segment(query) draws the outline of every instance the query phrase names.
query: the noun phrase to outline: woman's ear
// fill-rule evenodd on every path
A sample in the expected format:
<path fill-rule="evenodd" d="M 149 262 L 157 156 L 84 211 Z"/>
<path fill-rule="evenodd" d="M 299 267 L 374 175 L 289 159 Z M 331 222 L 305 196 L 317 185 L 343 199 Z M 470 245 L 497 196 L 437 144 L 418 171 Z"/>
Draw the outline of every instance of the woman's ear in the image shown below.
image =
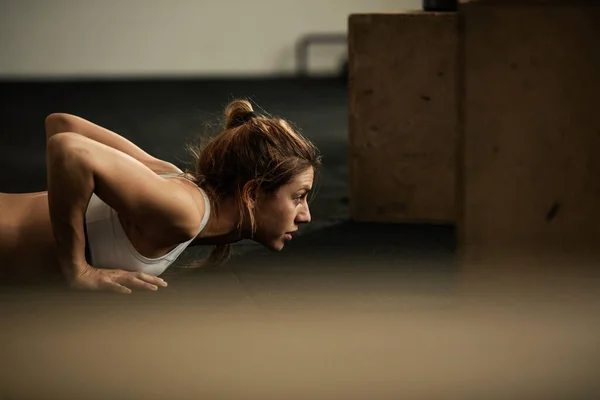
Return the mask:
<path fill-rule="evenodd" d="M 259 191 L 259 183 L 255 180 L 251 180 L 244 185 L 242 191 L 242 200 L 243 202 L 249 210 L 253 210 L 256 208 L 256 204 L 258 199 Z"/>
<path fill-rule="evenodd" d="M 249 219 L 251 231 L 251 237 L 253 237 L 256 230 L 256 220 L 255 215 L 260 186 L 257 180 L 251 180 L 244 185 L 242 189 L 241 196 L 241 200 L 243 205 L 247 211 L 247 218 Z"/>

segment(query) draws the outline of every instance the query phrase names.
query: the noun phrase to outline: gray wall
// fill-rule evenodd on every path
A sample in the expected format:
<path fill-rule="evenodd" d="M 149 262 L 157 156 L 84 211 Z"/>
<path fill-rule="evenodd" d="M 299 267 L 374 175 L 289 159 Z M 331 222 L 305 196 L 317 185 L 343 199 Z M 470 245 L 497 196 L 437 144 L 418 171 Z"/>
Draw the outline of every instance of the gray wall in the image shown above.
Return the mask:
<path fill-rule="evenodd" d="M 347 17 L 352 12 L 394 12 L 421 8 L 421 0 L 256 0 L 250 1 L 204 0 L 2 0 L 0 14 L 0 77 L 17 77 L 138 76 L 205 75 L 262 76 L 291 74 L 294 70 L 294 46 L 299 37 L 307 33 L 320 32 L 347 33 Z M 335 72 L 347 50 L 344 44 L 315 47 L 311 52 L 310 72 L 315 74 Z"/>

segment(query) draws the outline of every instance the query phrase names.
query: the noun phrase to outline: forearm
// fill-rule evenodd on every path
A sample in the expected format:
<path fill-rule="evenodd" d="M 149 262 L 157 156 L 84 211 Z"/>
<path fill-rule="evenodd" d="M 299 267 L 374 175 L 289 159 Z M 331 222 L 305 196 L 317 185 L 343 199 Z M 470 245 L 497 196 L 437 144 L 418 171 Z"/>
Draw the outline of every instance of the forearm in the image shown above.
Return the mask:
<path fill-rule="evenodd" d="M 45 123 L 46 139 L 48 140 L 56 134 L 64 132 L 73 132 L 107 145 L 117 148 L 122 151 L 127 148 L 134 146 L 133 143 L 124 137 L 101 126 L 75 115 L 64 113 L 54 113 L 46 116 Z M 141 155 L 149 156 L 141 151 L 136 149 Z"/>
<path fill-rule="evenodd" d="M 156 158 L 150 155 L 126 138 L 110 130 L 77 116 L 63 113 L 55 113 L 49 115 L 45 121 L 46 139 L 48 140 L 58 133 L 65 132 L 74 132 L 94 141 L 98 142 L 122 152 L 136 159 L 154 171 L 159 173 L 166 172 L 181 172 L 175 165 Z"/>
<path fill-rule="evenodd" d="M 151 159 L 149 155 L 123 136 L 117 134 L 103 127 L 77 116 L 63 113 L 55 113 L 48 116 L 45 121 L 46 140 L 48 140 L 58 133 L 67 132 L 73 132 L 81 135 L 87 138 L 109 146 L 129 154 L 138 159 Z"/>
<path fill-rule="evenodd" d="M 85 151 L 82 147 L 78 147 L 76 142 L 70 134 L 59 134 L 48 141 L 47 150 L 47 184 L 50 218 L 61 268 L 67 279 L 72 279 L 88 265 L 85 259 L 84 215 L 90 198 L 94 190 L 94 177 L 93 172 L 87 161 Z"/>

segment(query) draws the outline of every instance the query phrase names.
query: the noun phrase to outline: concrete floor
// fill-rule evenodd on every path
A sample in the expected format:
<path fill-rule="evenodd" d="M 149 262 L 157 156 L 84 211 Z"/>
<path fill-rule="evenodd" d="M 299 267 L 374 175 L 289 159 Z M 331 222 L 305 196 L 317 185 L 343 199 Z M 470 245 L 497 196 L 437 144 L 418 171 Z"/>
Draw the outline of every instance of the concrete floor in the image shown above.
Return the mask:
<path fill-rule="evenodd" d="M 246 241 L 235 246 L 235 256 L 224 266 L 190 273 L 175 268 L 167 274 L 170 287 L 157 293 L 139 293 L 129 296 L 65 293 L 52 287 L 38 287 L 35 291 L 5 287 L 0 295 L 4 321 L 0 344 L 4 366 L 1 387 L 6 398 L 114 398 L 114 390 L 126 392 L 123 398 L 367 398 L 371 399 L 408 397 L 412 399 L 489 398 L 592 398 L 600 393 L 594 374 L 600 352 L 599 319 L 596 281 L 575 278 L 567 283 L 562 275 L 542 283 L 537 277 L 518 276 L 499 287 L 491 279 L 465 282 L 457 261 L 453 226 L 438 226 L 358 223 L 348 220 L 347 88 L 337 80 L 208 80 L 41 83 L 0 83 L 2 134 L 0 138 L 0 191 L 15 192 L 45 190 L 43 117 L 52 112 L 75 113 L 123 134 L 152 154 L 182 166 L 189 159 L 182 146 L 217 123 L 225 103 L 236 97 L 250 97 L 268 112 L 291 120 L 322 149 L 325 164 L 317 195 L 312 204 L 313 223 L 281 253 L 272 253 Z M 189 249 L 181 259 L 182 264 L 203 254 L 199 249 Z"/>

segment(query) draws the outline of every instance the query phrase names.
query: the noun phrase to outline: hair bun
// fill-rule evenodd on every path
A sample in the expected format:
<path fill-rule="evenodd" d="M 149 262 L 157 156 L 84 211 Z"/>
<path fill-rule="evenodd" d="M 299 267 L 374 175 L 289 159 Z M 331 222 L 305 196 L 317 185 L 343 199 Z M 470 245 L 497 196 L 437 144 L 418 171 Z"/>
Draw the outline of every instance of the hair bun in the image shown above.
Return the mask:
<path fill-rule="evenodd" d="M 250 102 L 246 100 L 235 100 L 228 104 L 225 110 L 225 127 L 228 129 L 234 128 L 242 125 L 256 117 L 256 115 Z"/>

